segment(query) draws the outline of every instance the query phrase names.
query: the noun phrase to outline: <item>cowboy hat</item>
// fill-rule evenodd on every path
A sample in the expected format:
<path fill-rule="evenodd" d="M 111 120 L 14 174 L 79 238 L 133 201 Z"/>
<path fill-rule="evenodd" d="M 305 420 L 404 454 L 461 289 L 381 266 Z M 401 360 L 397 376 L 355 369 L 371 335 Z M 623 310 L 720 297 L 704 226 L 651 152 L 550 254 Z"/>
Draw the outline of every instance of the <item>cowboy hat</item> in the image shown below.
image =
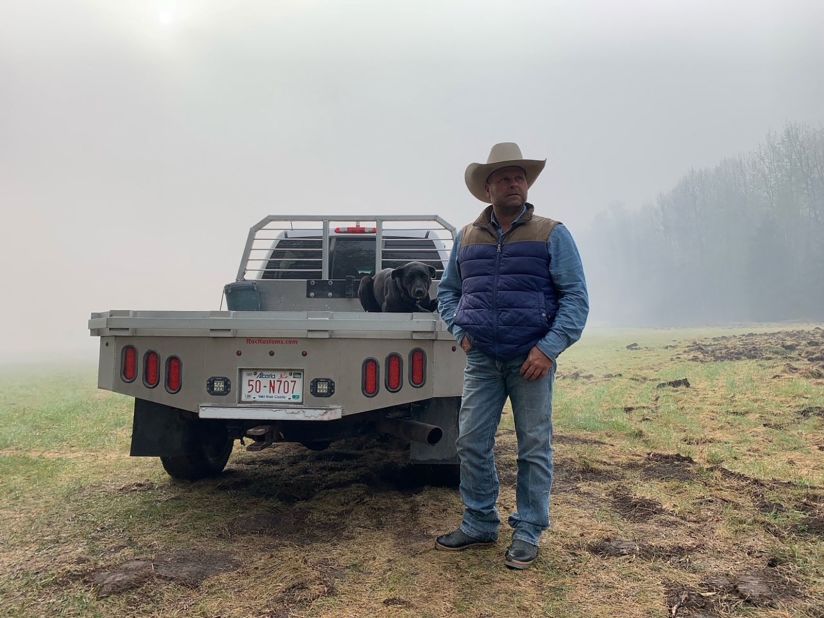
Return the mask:
<path fill-rule="evenodd" d="M 533 160 L 523 159 L 519 146 L 514 143 L 498 143 L 492 147 L 486 164 L 472 163 L 466 168 L 465 181 L 470 192 L 478 199 L 488 203 L 488 198 L 485 187 L 487 179 L 495 170 L 507 167 L 521 167 L 524 171 L 528 187 L 532 185 L 545 166 L 546 160 Z"/>

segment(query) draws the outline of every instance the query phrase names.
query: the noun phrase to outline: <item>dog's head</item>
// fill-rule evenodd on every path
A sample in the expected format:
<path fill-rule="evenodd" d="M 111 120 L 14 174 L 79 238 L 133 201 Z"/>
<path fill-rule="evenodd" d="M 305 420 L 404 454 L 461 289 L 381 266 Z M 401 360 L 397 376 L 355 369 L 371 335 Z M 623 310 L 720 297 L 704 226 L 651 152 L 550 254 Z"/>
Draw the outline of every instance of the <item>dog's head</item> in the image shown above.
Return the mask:
<path fill-rule="evenodd" d="M 432 280 L 436 274 L 436 268 L 419 262 L 409 262 L 403 266 L 392 270 L 392 278 L 406 295 L 416 300 L 428 298 L 430 285 Z"/>

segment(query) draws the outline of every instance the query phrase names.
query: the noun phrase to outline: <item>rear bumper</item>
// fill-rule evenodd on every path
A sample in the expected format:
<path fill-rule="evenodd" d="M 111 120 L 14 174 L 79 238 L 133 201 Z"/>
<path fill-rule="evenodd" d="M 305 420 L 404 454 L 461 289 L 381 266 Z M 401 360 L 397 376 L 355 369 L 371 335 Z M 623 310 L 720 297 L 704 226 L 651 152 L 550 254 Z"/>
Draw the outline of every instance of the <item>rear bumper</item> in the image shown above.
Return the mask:
<path fill-rule="evenodd" d="M 295 421 L 329 421 L 342 419 L 342 406 L 337 406 L 314 408 L 294 408 L 272 407 L 231 407 L 208 405 L 200 405 L 198 411 L 199 417 L 203 419 L 260 420 Z"/>

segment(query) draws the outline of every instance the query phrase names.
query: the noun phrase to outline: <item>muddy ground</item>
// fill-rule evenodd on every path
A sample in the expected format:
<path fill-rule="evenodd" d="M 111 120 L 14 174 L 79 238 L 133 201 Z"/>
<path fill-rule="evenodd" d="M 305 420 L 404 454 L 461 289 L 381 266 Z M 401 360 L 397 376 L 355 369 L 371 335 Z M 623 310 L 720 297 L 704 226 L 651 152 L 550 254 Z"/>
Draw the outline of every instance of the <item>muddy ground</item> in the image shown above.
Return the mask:
<path fill-rule="evenodd" d="M 605 533 L 549 536 L 544 551 L 562 551 L 572 558 L 586 552 L 596 559 L 590 568 L 604 569 L 611 561 L 638 561 L 654 572 L 662 565 L 668 567 L 658 616 L 734 616 L 739 611 L 763 608 L 815 616 L 813 592 L 806 587 L 789 557 L 774 549 L 787 539 L 824 543 L 824 491 L 820 488 L 755 479 L 718 467 L 704 466 L 676 453 L 650 453 L 642 457 L 582 461 L 566 446 L 586 439 L 558 434 L 554 508 L 575 521 L 587 521 L 595 511 L 601 520 L 615 520 L 615 526 L 598 525 Z M 228 494 L 239 504 L 255 505 L 220 522 L 214 530 L 215 546 L 251 545 L 258 554 L 276 556 L 286 546 L 303 554 L 311 575 L 286 582 L 263 602 L 255 615 L 273 617 L 316 615 L 310 609 L 325 597 L 346 597 L 347 585 L 352 579 L 351 567 L 336 556 L 335 547 L 356 545 L 365 532 L 389 537 L 394 561 L 430 556 L 427 560 L 454 562 L 459 556 L 435 556 L 432 537 L 458 523 L 458 499 L 455 490 L 422 484 L 407 466 L 397 443 L 350 441 L 318 453 L 286 444 L 256 456 L 238 455 L 222 478 L 209 482 L 209 491 Z M 99 597 L 119 595 L 164 582 L 195 588 L 214 575 L 232 573 L 242 577 L 244 554 L 231 549 L 159 548 L 152 554 L 104 565 L 81 574 Z M 502 487 L 502 502 L 511 504 L 516 475 L 514 433 L 501 431 L 496 449 Z M 185 499 L 185 485 L 144 481 L 120 487 L 118 491 L 151 494 L 161 501 Z M 692 484 L 694 497 L 677 506 L 668 503 L 666 491 L 658 500 L 638 494 L 644 482 L 666 483 L 676 493 L 680 483 Z M 731 546 L 724 530 L 730 509 L 749 514 L 757 531 Z M 387 595 L 379 600 L 383 608 L 409 611 L 411 616 L 424 609 L 420 596 Z M 792 524 L 777 525 L 774 515 L 792 516 Z M 616 608 L 615 616 L 635 614 Z"/>
<path fill-rule="evenodd" d="M 777 479 L 734 471 L 733 466 L 679 453 L 676 449 L 644 450 L 643 433 L 573 432 L 559 426 L 555 436 L 554 526 L 532 571 L 509 573 L 500 562 L 510 538 L 505 526 L 497 546 L 470 554 L 436 552 L 433 538 L 458 524 L 462 505 L 454 487 L 434 485 L 407 464 L 403 445 L 393 440 L 366 439 L 339 442 L 323 452 L 283 443 L 260 453 L 246 453 L 238 445 L 225 472 L 218 478 L 193 484 L 173 482 L 146 465 L 112 480 L 92 482 L 67 501 L 66 511 L 81 522 L 55 538 L 52 556 L 35 552 L 11 565 L 11 579 L 46 574 L 42 595 L 69 588 L 86 601 L 70 615 L 85 615 L 83 607 L 105 615 L 176 615 L 285 617 L 318 616 L 667 616 L 671 618 L 745 616 L 824 618 L 824 488 L 803 480 Z M 761 360 L 772 379 L 801 377 L 824 387 L 824 329 L 707 338 L 667 347 L 675 362 L 686 362 L 686 384 L 637 369 L 611 374 L 573 370 L 558 379 L 595 385 L 620 378 L 649 385 L 650 402 L 619 401 L 621 414 L 639 427 L 656 422 L 667 399 L 701 396 L 702 382 L 689 373 L 690 364 Z M 501 486 L 500 507 L 503 517 L 514 508 L 517 448 L 510 414 L 505 413 L 495 448 Z M 13 615 L 53 615 L 54 604 L 44 611 L 11 586 Z M 821 432 L 824 405 L 799 405 L 790 415 Z M 93 526 L 81 523 L 89 504 L 109 505 L 110 513 Z M 706 432 L 681 441 L 697 448 L 719 440 Z M 645 346 L 630 344 L 624 354 L 645 354 Z M 165 532 L 148 522 L 152 516 L 165 523 Z"/>
<path fill-rule="evenodd" d="M 672 357 L 677 360 L 687 360 L 704 363 L 711 362 L 745 360 L 780 361 L 784 363 L 783 373 L 814 379 L 824 379 L 824 329 L 818 327 L 808 330 L 791 330 L 769 333 L 749 333 L 742 335 L 723 335 L 691 343 L 681 352 Z"/>
<path fill-rule="evenodd" d="M 821 488 L 758 480 L 718 467 L 704 466 L 676 453 L 650 453 L 641 457 L 581 461 L 567 444 L 607 444 L 600 441 L 558 434 L 554 507 L 585 521 L 593 511 L 619 523 L 605 535 L 548 538 L 547 552 L 560 542 L 562 550 L 572 556 L 584 551 L 603 562 L 632 560 L 648 564 L 653 571 L 662 563 L 668 566 L 659 616 L 725 616 L 757 608 L 790 611 L 795 607 L 815 617 L 813 592 L 807 589 L 790 560 L 774 550 L 782 541 L 801 539 L 824 543 L 824 492 Z M 389 537 L 396 560 L 431 554 L 431 560 L 460 560 L 433 555 L 433 536 L 457 523 L 458 503 L 454 490 L 423 484 L 406 464 L 399 444 L 350 440 L 320 453 L 285 444 L 259 456 L 238 455 L 223 478 L 212 482 L 210 491 L 230 493 L 237 502 L 257 505 L 222 522 L 214 533 L 222 544 L 250 540 L 257 551 L 275 555 L 284 545 L 306 549 L 313 576 L 289 582 L 263 603 L 259 616 L 277 617 L 315 615 L 310 610 L 321 598 L 345 595 L 350 570 L 336 558 L 334 550 L 314 553 L 311 548 L 356 544 L 365 531 Z M 195 588 L 212 575 L 239 570 L 244 556 L 231 550 L 187 549 L 159 550 L 153 555 L 91 570 L 85 575 L 100 597 L 118 595 L 162 580 Z M 502 430 L 497 446 L 503 501 L 511 504 L 516 475 L 514 433 Z M 636 493 L 645 480 L 668 484 L 677 493 L 680 482 L 693 484 L 697 496 L 678 507 L 667 503 L 666 494 L 656 500 Z M 723 531 L 730 508 L 750 515 L 760 532 L 730 547 Z M 179 485 L 147 482 L 122 487 L 119 491 L 156 493 L 162 501 L 178 498 Z M 422 610 L 420 597 L 387 596 L 379 601 L 386 609 Z M 792 523 L 777 525 L 774 515 L 792 516 Z"/>

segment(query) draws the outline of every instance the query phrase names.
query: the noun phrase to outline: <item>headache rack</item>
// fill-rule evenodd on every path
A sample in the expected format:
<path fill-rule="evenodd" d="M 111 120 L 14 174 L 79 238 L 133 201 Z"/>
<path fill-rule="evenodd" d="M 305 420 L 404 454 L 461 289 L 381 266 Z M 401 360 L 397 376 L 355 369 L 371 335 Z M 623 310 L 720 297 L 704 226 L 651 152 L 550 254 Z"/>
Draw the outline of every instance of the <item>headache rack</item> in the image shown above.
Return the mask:
<path fill-rule="evenodd" d="M 455 239 L 455 228 L 437 215 L 413 216 L 399 215 L 338 217 L 310 216 L 300 217 L 269 215 L 250 229 L 237 275 L 237 281 L 275 279 L 331 280 L 353 278 L 377 272 L 385 268 L 395 268 L 413 260 L 432 265 L 436 271 L 436 279 L 440 279 Z"/>

